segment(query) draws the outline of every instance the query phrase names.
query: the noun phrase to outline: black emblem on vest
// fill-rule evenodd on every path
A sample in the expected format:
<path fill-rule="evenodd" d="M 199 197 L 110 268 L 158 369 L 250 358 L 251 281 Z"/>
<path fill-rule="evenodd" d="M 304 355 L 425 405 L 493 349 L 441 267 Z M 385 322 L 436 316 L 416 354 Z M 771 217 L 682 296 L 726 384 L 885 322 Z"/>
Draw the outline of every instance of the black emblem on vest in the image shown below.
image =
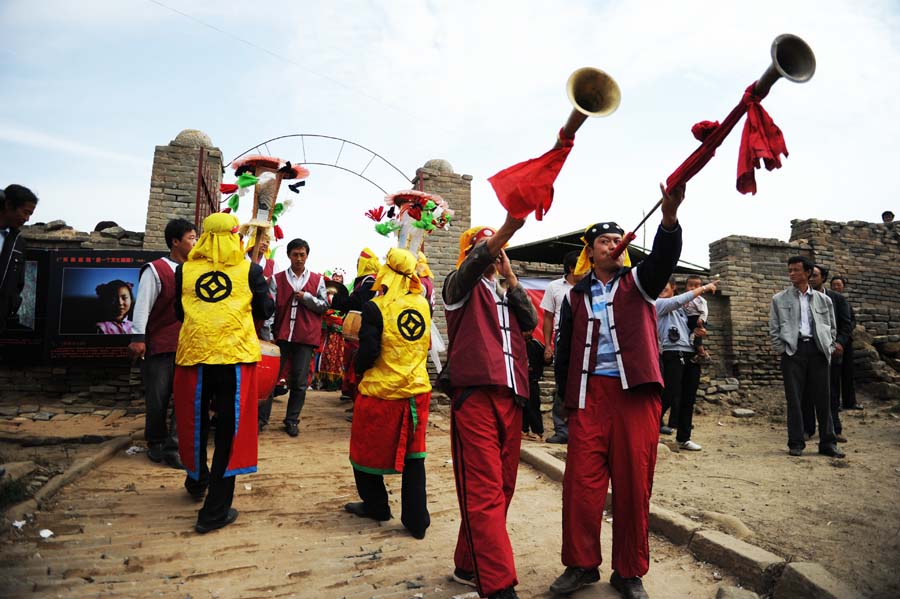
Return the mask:
<path fill-rule="evenodd" d="M 204 302 L 215 303 L 220 301 L 230 296 L 232 291 L 232 281 L 224 272 L 216 271 L 205 273 L 198 278 L 195 284 L 195 292 L 197 297 Z"/>
<path fill-rule="evenodd" d="M 413 309 L 406 309 L 400 313 L 397 319 L 397 325 L 400 333 L 403 338 L 408 341 L 415 341 L 421 339 L 425 332 L 425 320 L 421 313 Z"/>

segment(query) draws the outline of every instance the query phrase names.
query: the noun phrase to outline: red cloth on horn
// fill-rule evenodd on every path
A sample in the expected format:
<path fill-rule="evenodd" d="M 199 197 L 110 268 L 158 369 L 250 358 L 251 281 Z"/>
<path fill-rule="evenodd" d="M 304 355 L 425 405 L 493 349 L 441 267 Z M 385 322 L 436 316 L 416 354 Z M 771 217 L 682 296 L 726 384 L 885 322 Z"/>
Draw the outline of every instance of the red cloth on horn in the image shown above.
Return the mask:
<path fill-rule="evenodd" d="M 781 131 L 755 97 L 748 93 L 750 100 L 740 146 L 737 174 L 737 189 L 741 194 L 751 193 L 755 195 L 757 190 L 755 181 L 754 170 L 760 167 L 760 158 L 764 162 L 766 169 L 770 171 L 781 166 L 780 154 L 788 157 L 788 151 Z"/>
<path fill-rule="evenodd" d="M 755 82 L 746 89 L 740 102 L 731 112 L 721 124 L 705 121 L 694 125 L 691 132 L 703 143 L 667 178 L 667 191 L 685 183 L 701 170 L 714 155 L 715 151 L 746 112 L 747 118 L 742 136 L 739 154 L 737 188 L 742 193 L 756 193 L 756 188 L 753 170 L 759 167 L 759 160 L 763 159 L 767 170 L 781 167 L 779 154 L 788 155 L 782 133 L 759 103 L 766 96 L 756 96 L 752 93 L 756 84 Z"/>
<path fill-rule="evenodd" d="M 512 166 L 499 172 L 488 179 L 492 186 L 501 204 L 512 217 L 522 219 L 533 211 L 537 220 L 541 220 L 552 204 L 554 190 L 553 185 L 574 144 L 574 139 L 565 138 L 560 130 L 561 147 L 552 149 L 541 156 Z"/>

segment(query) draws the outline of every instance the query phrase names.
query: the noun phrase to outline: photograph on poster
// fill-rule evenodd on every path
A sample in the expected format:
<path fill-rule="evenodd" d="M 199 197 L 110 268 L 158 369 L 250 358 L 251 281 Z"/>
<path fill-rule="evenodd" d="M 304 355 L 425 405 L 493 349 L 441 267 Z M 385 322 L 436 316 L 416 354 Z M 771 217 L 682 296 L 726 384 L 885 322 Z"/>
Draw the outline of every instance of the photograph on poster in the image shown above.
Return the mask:
<path fill-rule="evenodd" d="M 63 267 L 62 287 L 59 324 L 59 335 L 112 335 L 131 334 L 133 310 L 139 276 L 139 266 L 127 268 L 97 268 Z"/>

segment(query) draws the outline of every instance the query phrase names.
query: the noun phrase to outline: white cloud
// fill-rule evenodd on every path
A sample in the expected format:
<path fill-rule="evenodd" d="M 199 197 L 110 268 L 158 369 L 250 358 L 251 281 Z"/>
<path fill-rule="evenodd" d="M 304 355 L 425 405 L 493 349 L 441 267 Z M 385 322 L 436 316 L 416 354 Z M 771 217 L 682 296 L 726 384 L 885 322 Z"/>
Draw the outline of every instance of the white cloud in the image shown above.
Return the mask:
<path fill-rule="evenodd" d="M 150 161 L 111 150 L 96 147 L 76 141 L 21 127 L 7 123 L 0 123 L 0 139 L 17 144 L 21 144 L 48 151 L 65 153 L 77 156 L 83 159 L 94 159 L 146 167 L 150 167 Z"/>

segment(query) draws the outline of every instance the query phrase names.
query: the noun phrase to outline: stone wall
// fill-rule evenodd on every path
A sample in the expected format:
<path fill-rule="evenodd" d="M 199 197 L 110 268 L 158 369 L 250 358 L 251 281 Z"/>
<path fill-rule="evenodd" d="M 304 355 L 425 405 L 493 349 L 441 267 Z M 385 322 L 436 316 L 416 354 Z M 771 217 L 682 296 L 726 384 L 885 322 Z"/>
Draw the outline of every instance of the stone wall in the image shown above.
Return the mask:
<path fill-rule="evenodd" d="M 722 322 L 721 336 L 711 331 L 711 345 L 718 343 L 713 369 L 717 372 L 738 378 L 747 386 L 759 386 L 781 382 L 777 356 L 771 348 L 768 333 L 769 310 L 772 296 L 788 286 L 786 259 L 794 255 L 803 255 L 814 258 L 807 244 L 785 242 L 775 239 L 729 236 L 710 244 L 710 272 L 720 274 L 721 281 L 715 302 L 711 302 L 711 308 L 715 307 L 715 321 L 711 310 L 710 322 Z"/>
<path fill-rule="evenodd" d="M 792 222 L 791 242 L 808 244 L 816 261 L 831 269 L 830 276 L 841 275 L 850 281 L 845 293 L 854 309 L 857 321 L 870 333 L 875 336 L 900 335 L 900 228 L 900 223 L 881 224 L 853 221 L 845 223 L 812 219 Z"/>
<path fill-rule="evenodd" d="M 56 220 L 48 223 L 36 223 L 23 227 L 22 232 L 23 237 L 26 241 L 26 247 L 34 249 L 63 249 L 67 250 L 88 249 L 115 250 L 142 250 L 144 236 L 143 232 L 128 231 L 118 226 L 113 226 L 105 228 L 101 231 L 86 232 L 78 231 L 61 220 Z"/>
<path fill-rule="evenodd" d="M 211 178 L 210 183 L 216 202 L 219 198 L 219 187 L 222 175 L 222 155 L 219 149 L 215 148 L 207 135 L 197 130 L 184 130 L 168 145 L 156 146 L 152 171 L 145 229 L 144 249 L 165 250 L 164 228 L 170 219 L 183 218 L 200 226 L 196 221 L 197 205 L 199 161 L 203 153 L 204 169 Z"/>
<path fill-rule="evenodd" d="M 140 370 L 127 364 L 118 363 L 101 367 L 71 364 L 36 365 L 25 368 L 0 365 L 0 401 L 12 403 L 39 403 L 38 398 L 62 398 L 64 404 L 74 406 L 71 413 L 78 413 L 78 404 L 113 406 L 143 398 L 143 388 Z"/>
<path fill-rule="evenodd" d="M 454 173 L 451 164 L 445 160 L 433 159 L 417 170 L 413 183 L 417 189 L 439 195 L 445 199 L 455 213 L 450 228 L 446 231 L 436 230 L 426 238 L 426 251 L 431 269 L 435 276 L 436 293 L 441 289 L 445 278 L 455 267 L 459 249 L 459 237 L 461 233 L 471 227 L 471 175 Z M 434 320 L 446 343 L 447 332 L 442 301 L 436 297 Z"/>

